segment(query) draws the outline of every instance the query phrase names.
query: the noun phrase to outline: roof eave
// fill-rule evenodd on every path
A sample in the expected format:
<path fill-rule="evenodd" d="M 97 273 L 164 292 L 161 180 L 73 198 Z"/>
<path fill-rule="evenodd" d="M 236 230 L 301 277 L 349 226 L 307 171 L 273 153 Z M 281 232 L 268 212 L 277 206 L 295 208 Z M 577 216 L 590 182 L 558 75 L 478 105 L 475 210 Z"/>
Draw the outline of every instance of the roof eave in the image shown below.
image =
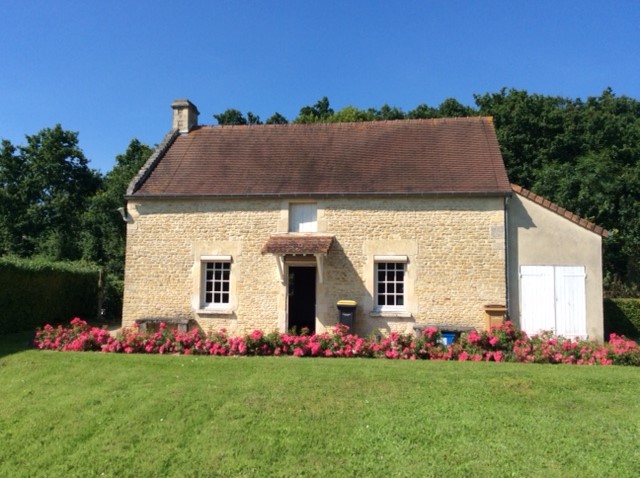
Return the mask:
<path fill-rule="evenodd" d="M 282 198 L 315 197 L 319 198 L 340 197 L 430 197 L 436 198 L 441 197 L 505 197 L 513 195 L 511 190 L 498 190 L 494 191 L 448 191 L 426 192 L 326 192 L 319 193 L 315 192 L 260 193 L 216 194 L 142 194 L 131 194 L 127 193 L 126 199 L 152 199 L 156 200 L 169 199 L 199 200 L 222 199 L 263 198 Z"/>
<path fill-rule="evenodd" d="M 180 132 L 176 129 L 172 129 L 163 139 L 149 158 L 128 185 L 125 196 L 126 199 L 130 198 L 143 184 L 169 148 L 178 136 L 180 136 Z"/>
<path fill-rule="evenodd" d="M 602 227 L 592 222 L 587 220 L 568 210 L 531 191 L 516 184 L 512 184 L 512 188 L 513 192 L 522 197 L 529 200 L 550 211 L 589 231 L 606 238 L 610 236 L 610 232 Z"/>

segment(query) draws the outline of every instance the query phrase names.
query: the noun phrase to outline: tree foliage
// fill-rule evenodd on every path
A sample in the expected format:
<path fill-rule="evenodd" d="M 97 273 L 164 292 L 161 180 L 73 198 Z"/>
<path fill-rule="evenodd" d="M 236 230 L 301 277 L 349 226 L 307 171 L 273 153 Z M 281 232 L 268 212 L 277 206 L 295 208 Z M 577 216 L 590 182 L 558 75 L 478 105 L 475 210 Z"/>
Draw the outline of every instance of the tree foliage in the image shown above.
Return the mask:
<path fill-rule="evenodd" d="M 329 99 L 325 96 L 319 100 L 312 106 L 305 106 L 300 109 L 299 117 L 294 122 L 303 124 L 308 123 L 312 123 L 328 121 L 332 115 L 333 117 L 334 111 L 330 106 Z"/>
<path fill-rule="evenodd" d="M 113 273 L 119 276 L 123 276 L 124 254 L 124 248 L 126 225 L 118 209 L 124 206 L 127 186 L 152 153 L 152 148 L 134 139 L 130 143 L 125 153 L 117 156 L 113 169 L 104 176 L 103 185 L 91 198 L 83 217 L 83 233 L 82 238 L 83 258 L 92 262 L 100 264 L 106 268 L 107 273 Z"/>
<path fill-rule="evenodd" d="M 83 259 L 99 265 L 104 272 L 105 284 L 104 308 L 109 319 L 118 319 L 122 305 L 122 296 L 124 285 L 124 276 L 126 224 L 118 209 L 125 207 L 125 194 L 129 183 L 153 152 L 151 148 L 134 138 L 129 144 L 125 153 L 116 156 L 116 163 L 112 170 L 105 175 L 102 188 L 93 195 L 83 217 L 83 231 L 81 239 Z"/>
<path fill-rule="evenodd" d="M 78 259 L 82 253 L 77 239 L 81 233 L 82 217 L 92 196 L 100 187 L 102 177 L 95 171 L 90 169 L 87 160 L 78 145 L 78 133 L 63 130 L 59 124 L 52 128 L 47 128 L 32 136 L 26 136 L 27 144 L 16 148 L 8 141 L 3 141 L 0 159 L 0 253 L 26 257 L 40 254 L 55 260 Z"/>
<path fill-rule="evenodd" d="M 283 115 L 278 112 L 275 112 L 271 117 L 266 120 L 266 124 L 288 124 L 288 120 Z"/>
<path fill-rule="evenodd" d="M 223 112 L 212 116 L 217 120 L 219 125 L 247 125 L 248 121 L 240 111 L 236 109 L 228 109 Z"/>
<path fill-rule="evenodd" d="M 246 118 L 242 113 L 242 112 L 236 109 L 228 109 L 223 112 L 212 116 L 217 120 L 219 125 L 258 125 L 263 124 L 259 116 L 252 113 L 253 112 L 248 112 Z"/>

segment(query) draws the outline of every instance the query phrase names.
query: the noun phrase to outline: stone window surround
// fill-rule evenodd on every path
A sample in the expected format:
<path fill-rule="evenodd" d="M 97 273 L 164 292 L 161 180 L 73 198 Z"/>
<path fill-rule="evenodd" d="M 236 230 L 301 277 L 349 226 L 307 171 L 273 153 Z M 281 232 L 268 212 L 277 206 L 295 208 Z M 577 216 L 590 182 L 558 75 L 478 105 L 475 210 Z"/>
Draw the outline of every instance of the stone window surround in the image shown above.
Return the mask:
<path fill-rule="evenodd" d="M 204 309 L 216 308 L 223 309 L 227 309 L 230 302 L 230 292 L 231 256 L 201 256 L 200 259 L 202 271 L 202 292 L 201 303 Z M 221 272 L 221 277 L 216 277 L 218 272 Z M 211 290 L 206 290 L 210 282 Z M 210 280 L 208 277 L 210 272 L 212 276 Z M 220 286 L 220 290 L 216 290 L 216 286 Z M 209 294 L 211 300 L 207 300 Z M 225 272 L 227 277 L 225 279 Z"/>
<path fill-rule="evenodd" d="M 194 260 L 192 270 L 192 309 L 199 316 L 223 316 L 227 319 L 234 314 L 238 306 L 237 289 L 237 281 L 236 258 L 240 253 L 239 245 L 235 244 L 226 244 L 231 247 L 223 247 L 227 242 L 219 244 L 219 248 L 208 247 L 200 245 L 195 245 L 194 250 Z M 229 304 L 212 304 L 205 306 L 204 301 L 204 271 L 206 262 L 217 262 L 227 262 L 231 263 L 231 267 L 229 285 Z"/>
<path fill-rule="evenodd" d="M 408 256 L 374 256 L 375 269 L 374 276 L 374 288 L 373 292 L 374 300 L 374 312 L 401 312 L 406 310 L 404 301 L 405 297 L 406 275 L 406 266 L 408 262 Z M 379 305 L 380 295 L 378 288 L 380 284 L 379 280 L 380 266 L 382 264 L 387 264 L 402 265 L 402 269 L 397 269 L 402 271 L 402 292 L 397 292 L 397 290 L 394 286 L 394 292 L 390 293 L 387 291 L 383 294 L 387 299 L 393 297 L 394 301 L 401 297 L 402 297 L 402 305 Z M 395 280 L 391 283 L 394 285 L 400 283 Z M 387 284 L 387 279 L 385 279 L 383 283 Z"/>
<path fill-rule="evenodd" d="M 415 260 L 417 253 L 417 241 L 412 239 L 393 239 L 383 240 L 366 240 L 364 246 L 366 260 L 364 264 L 363 275 L 365 287 L 370 291 L 370 296 L 363 304 L 364 311 L 372 318 L 386 318 L 413 319 L 418 314 L 418 306 L 415 294 L 415 278 L 418 272 L 416 269 Z M 404 307 L 395 310 L 381 309 L 376 306 L 377 286 L 376 282 L 377 268 L 377 262 L 405 262 L 404 285 Z"/>

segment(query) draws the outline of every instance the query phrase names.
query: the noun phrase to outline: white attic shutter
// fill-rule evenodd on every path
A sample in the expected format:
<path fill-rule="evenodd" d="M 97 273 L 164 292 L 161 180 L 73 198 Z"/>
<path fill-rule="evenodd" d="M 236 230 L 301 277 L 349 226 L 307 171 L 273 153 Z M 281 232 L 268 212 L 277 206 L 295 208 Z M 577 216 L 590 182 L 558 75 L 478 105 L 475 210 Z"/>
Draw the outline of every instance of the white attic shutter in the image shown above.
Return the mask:
<path fill-rule="evenodd" d="M 317 203 L 291 203 L 289 210 L 289 232 L 317 232 Z"/>

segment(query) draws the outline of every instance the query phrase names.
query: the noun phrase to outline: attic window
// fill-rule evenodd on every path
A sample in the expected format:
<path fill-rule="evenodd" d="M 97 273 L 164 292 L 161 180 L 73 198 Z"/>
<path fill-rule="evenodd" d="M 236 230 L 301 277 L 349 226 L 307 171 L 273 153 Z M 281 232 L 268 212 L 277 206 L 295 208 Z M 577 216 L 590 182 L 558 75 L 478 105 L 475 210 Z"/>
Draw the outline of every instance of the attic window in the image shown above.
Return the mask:
<path fill-rule="evenodd" d="M 289 232 L 317 232 L 317 203 L 291 203 L 289 206 Z"/>

